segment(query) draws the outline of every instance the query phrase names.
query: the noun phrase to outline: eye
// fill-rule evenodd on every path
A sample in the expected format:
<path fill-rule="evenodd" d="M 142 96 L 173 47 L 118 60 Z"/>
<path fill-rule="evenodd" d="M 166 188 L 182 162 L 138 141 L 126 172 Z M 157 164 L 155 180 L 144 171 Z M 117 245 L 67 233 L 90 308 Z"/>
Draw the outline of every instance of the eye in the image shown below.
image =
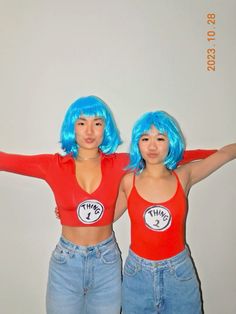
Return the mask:
<path fill-rule="evenodd" d="M 165 141 L 165 138 L 163 137 L 159 137 L 158 136 L 157 141 Z"/>
<path fill-rule="evenodd" d="M 103 119 L 99 118 L 101 119 L 98 118 L 94 120 L 94 125 L 97 126 L 103 126 L 104 124 L 104 123 Z"/>
<path fill-rule="evenodd" d="M 82 121 L 79 121 L 75 124 L 78 125 L 83 125 L 86 124 Z"/>
<path fill-rule="evenodd" d="M 139 140 L 143 142 L 150 140 L 149 139 L 148 137 L 147 137 L 143 137 Z"/>

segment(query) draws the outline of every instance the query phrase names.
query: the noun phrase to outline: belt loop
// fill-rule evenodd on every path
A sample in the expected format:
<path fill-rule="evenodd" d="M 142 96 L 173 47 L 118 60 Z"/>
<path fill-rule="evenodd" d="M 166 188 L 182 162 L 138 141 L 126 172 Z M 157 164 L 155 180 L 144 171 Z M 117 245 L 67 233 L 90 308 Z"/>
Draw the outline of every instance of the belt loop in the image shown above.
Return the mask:
<path fill-rule="evenodd" d="M 96 257 L 99 258 L 101 257 L 101 252 L 99 248 L 100 247 L 95 247 L 96 253 Z"/>
<path fill-rule="evenodd" d="M 168 262 L 168 266 L 173 274 L 174 270 L 175 272 L 175 267 L 173 261 L 171 260 L 169 261 Z"/>
<path fill-rule="evenodd" d="M 72 258 L 75 254 L 76 250 L 76 246 L 75 245 L 71 251 L 71 256 Z"/>
<path fill-rule="evenodd" d="M 137 264 L 137 270 L 140 271 L 141 271 L 143 267 L 141 266 L 143 266 L 143 262 L 141 261 L 140 260 Z"/>
<path fill-rule="evenodd" d="M 75 252 L 74 247 L 70 248 L 67 248 L 66 251 L 70 258 L 72 258 L 74 255 L 74 250 Z"/>

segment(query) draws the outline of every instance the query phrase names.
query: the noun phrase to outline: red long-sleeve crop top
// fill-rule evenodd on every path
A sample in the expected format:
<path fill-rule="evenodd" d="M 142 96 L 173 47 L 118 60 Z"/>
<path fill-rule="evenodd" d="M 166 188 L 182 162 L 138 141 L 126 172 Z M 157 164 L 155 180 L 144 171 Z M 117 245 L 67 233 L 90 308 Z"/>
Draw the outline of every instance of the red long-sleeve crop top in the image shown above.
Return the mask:
<path fill-rule="evenodd" d="M 101 153 L 101 163 L 102 179 L 97 189 L 90 194 L 82 189 L 76 179 L 75 172 L 75 163 L 73 158 L 69 155 L 63 157 L 58 154 L 47 154 L 31 156 L 26 156 L 0 153 L 0 170 L 12 172 L 23 175 L 35 177 L 45 180 L 52 189 L 59 212 L 61 224 L 71 226 L 99 226 L 111 224 L 114 216 L 114 210 L 120 181 L 125 172 L 124 168 L 128 163 L 128 155 L 123 153 L 118 153 L 107 155 Z"/>

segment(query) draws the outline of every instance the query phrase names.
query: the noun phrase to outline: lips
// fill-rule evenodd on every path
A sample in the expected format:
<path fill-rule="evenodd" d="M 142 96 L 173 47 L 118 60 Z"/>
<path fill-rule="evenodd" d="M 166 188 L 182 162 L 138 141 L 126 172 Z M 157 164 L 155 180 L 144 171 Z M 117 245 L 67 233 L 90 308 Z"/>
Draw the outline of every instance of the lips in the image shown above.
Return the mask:
<path fill-rule="evenodd" d="M 85 143 L 90 144 L 91 144 L 96 140 L 92 138 L 86 138 L 84 139 Z"/>
<path fill-rule="evenodd" d="M 149 153 L 146 155 L 150 158 L 157 158 L 158 156 L 158 154 L 154 153 Z"/>

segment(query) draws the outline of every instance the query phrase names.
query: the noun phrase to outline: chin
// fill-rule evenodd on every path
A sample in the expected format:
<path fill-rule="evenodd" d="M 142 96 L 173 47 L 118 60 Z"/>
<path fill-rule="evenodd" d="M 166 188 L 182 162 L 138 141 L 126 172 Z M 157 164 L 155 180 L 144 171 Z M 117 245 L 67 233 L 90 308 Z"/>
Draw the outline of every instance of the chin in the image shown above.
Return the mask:
<path fill-rule="evenodd" d="M 146 159 L 146 163 L 148 163 L 152 165 L 158 165 L 163 163 L 163 160 L 153 159 Z"/>
<path fill-rule="evenodd" d="M 87 144 L 87 143 L 83 145 L 79 145 L 80 148 L 90 150 L 94 149 L 98 149 L 98 145 L 94 144 L 95 143 L 91 144 Z"/>

